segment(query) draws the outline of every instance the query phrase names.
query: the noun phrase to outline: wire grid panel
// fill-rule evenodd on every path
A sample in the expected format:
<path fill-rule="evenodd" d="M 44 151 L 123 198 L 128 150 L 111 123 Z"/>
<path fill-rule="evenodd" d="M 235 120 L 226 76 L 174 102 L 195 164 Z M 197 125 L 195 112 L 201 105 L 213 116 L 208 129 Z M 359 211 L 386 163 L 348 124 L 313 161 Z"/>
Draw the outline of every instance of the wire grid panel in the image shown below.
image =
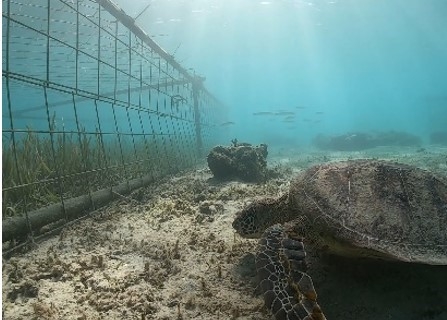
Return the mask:
<path fill-rule="evenodd" d="M 3 218 L 31 213 L 34 210 L 75 197 L 84 195 L 131 180 L 150 176 L 153 180 L 193 165 L 202 159 L 201 152 L 216 143 L 217 129 L 216 123 L 223 108 L 200 84 L 194 83 L 193 78 L 145 43 L 143 39 L 95 1 L 36 0 L 32 1 L 3 0 L 2 24 L 3 28 L 2 67 L 3 85 Z"/>

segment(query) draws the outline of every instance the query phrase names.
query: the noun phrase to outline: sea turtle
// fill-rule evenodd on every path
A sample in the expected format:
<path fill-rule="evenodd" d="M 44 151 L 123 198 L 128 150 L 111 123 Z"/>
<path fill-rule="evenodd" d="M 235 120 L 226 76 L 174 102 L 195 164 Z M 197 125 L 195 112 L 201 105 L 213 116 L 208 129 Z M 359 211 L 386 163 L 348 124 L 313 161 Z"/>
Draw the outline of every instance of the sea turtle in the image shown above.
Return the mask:
<path fill-rule="evenodd" d="M 317 248 L 340 255 L 370 257 L 438 265 L 447 265 L 447 181 L 427 171 L 411 166 L 388 161 L 370 160 L 351 160 L 317 165 L 299 173 L 291 182 L 288 193 L 276 199 L 269 198 L 255 201 L 236 215 L 233 226 L 241 236 L 249 238 L 261 237 L 256 256 L 256 266 L 266 305 L 277 319 L 326 319 L 316 300 L 316 296 L 311 277 L 305 273 L 305 253 L 302 236 Z"/>

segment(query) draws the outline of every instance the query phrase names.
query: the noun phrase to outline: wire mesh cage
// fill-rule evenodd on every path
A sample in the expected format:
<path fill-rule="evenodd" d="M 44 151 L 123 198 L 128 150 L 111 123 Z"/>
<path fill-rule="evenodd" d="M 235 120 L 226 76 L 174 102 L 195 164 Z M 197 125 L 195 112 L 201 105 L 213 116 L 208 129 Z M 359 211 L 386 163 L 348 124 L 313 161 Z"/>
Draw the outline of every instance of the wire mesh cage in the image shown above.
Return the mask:
<path fill-rule="evenodd" d="M 211 147 L 219 137 L 216 123 L 225 108 L 203 87 L 203 78 L 190 74 L 136 25 L 134 20 L 108 0 L 90 1 L 37 0 L 33 1 L 3 0 L 2 95 L 3 108 L 2 153 L 3 158 L 2 193 L 3 241 L 14 248 L 16 241 L 31 240 L 48 230 L 48 225 L 60 226 L 81 216 L 103 204 L 115 196 L 197 164 L 203 159 L 203 151 Z"/>

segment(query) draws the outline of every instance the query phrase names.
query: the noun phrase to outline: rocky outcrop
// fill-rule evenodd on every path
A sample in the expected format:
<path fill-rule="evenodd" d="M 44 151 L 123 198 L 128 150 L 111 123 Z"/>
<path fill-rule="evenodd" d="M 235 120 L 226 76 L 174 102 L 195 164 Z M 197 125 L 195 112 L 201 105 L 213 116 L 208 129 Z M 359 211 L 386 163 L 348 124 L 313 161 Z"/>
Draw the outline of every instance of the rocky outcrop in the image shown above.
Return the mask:
<path fill-rule="evenodd" d="M 400 146 L 404 147 L 415 146 L 420 146 L 421 142 L 420 138 L 412 134 L 398 131 L 390 131 L 386 132 L 369 133 L 359 132 L 355 132 L 334 136 L 318 135 L 313 141 L 314 145 L 322 150 L 343 151 L 358 151 L 380 146 Z"/>
<path fill-rule="evenodd" d="M 266 158 L 268 154 L 267 145 L 263 144 L 256 146 L 246 143 L 238 143 L 237 140 L 233 140 L 231 146 L 215 146 L 210 152 L 207 157 L 208 166 L 216 179 L 223 180 L 239 179 L 248 182 L 258 182 L 265 181 L 268 175 L 267 162 Z"/>

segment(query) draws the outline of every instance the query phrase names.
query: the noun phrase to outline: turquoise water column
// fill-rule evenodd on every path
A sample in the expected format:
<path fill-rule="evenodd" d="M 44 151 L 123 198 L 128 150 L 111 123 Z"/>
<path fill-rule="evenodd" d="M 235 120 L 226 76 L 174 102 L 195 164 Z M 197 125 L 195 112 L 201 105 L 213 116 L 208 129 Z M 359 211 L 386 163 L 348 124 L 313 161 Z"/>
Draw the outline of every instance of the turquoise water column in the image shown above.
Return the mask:
<path fill-rule="evenodd" d="M 203 79 L 197 76 L 195 76 L 193 81 L 192 84 L 193 95 L 194 105 L 194 109 L 195 131 L 196 135 L 197 153 L 200 159 L 203 155 L 203 145 L 201 133 L 201 122 L 199 108 L 199 91 L 202 87 L 202 85 Z"/>

